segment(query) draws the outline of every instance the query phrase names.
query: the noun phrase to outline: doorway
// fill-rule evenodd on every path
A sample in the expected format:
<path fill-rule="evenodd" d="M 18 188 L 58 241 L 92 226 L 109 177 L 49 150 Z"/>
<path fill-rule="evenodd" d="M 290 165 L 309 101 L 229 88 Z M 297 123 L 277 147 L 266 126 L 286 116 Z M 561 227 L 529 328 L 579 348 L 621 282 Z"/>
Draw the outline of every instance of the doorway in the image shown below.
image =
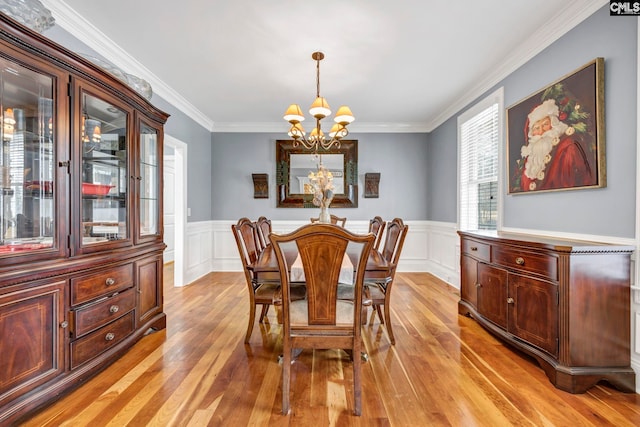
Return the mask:
<path fill-rule="evenodd" d="M 187 144 L 169 135 L 164 136 L 164 150 L 167 154 L 163 160 L 165 164 L 164 211 L 163 222 L 169 226 L 169 232 L 165 234 L 165 241 L 169 250 L 168 254 L 174 263 L 174 287 L 185 286 L 186 269 L 185 238 L 186 234 L 187 202 L 186 198 L 187 190 L 186 166 L 187 162 Z"/>

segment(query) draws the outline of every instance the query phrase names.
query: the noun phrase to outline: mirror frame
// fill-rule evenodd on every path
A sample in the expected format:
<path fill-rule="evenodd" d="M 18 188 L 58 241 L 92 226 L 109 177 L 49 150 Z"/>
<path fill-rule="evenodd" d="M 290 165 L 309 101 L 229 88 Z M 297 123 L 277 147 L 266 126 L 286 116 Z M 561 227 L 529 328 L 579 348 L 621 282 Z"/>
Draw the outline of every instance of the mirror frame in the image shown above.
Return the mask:
<path fill-rule="evenodd" d="M 312 202 L 313 194 L 291 194 L 289 181 L 290 159 L 291 154 L 314 154 L 313 152 L 305 148 L 300 144 L 294 148 L 294 140 L 276 140 L 276 175 L 277 197 L 277 207 L 294 208 L 317 208 Z M 357 150 L 357 140 L 341 140 L 339 148 L 333 147 L 327 150 L 319 148 L 318 154 L 344 154 L 343 174 L 345 194 L 335 194 L 330 206 L 332 208 L 358 208 L 358 184 L 357 165 L 358 161 Z"/>

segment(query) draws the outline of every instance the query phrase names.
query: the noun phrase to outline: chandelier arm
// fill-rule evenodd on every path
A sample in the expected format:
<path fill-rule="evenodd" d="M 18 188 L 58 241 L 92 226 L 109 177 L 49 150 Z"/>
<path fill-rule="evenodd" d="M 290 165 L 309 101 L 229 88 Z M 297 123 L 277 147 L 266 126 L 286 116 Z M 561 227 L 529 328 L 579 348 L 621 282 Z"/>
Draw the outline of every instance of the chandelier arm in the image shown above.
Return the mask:
<path fill-rule="evenodd" d="M 310 150 L 310 149 L 314 148 L 315 144 L 307 140 L 305 136 L 300 138 L 294 139 L 293 144 L 294 147 L 298 147 L 296 146 L 301 145 L 305 148 Z"/>

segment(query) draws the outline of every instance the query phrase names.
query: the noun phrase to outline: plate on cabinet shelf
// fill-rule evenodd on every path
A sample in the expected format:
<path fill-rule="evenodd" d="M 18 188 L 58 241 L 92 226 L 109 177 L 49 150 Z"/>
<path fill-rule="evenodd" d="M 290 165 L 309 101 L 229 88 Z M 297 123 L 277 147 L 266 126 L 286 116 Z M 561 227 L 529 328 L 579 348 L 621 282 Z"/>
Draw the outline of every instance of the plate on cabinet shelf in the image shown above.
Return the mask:
<path fill-rule="evenodd" d="M 26 190 L 33 191 L 44 191 L 44 193 L 53 193 L 53 181 L 26 181 L 24 184 Z"/>
<path fill-rule="evenodd" d="M 88 183 L 82 183 L 82 193 L 86 195 L 107 195 L 111 189 L 115 187 L 114 185 L 108 185 Z"/>
<path fill-rule="evenodd" d="M 11 244 L 0 246 L 0 253 L 11 252 L 16 252 L 30 250 L 34 250 L 52 247 L 52 243 L 22 243 L 18 244 Z"/>

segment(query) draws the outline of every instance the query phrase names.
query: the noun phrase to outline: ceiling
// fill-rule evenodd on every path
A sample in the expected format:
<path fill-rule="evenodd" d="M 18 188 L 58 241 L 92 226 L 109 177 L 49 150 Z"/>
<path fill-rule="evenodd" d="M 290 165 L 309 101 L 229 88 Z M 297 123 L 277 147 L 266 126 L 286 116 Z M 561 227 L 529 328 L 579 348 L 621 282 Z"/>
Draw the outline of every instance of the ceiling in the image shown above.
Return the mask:
<path fill-rule="evenodd" d="M 212 131 L 287 131 L 282 115 L 289 104 L 298 102 L 306 113 L 316 93 L 316 65 L 310 56 L 317 49 L 326 53 L 320 65 L 320 91 L 335 112 L 340 105 L 349 105 L 357 120 L 350 126 L 353 132 L 425 132 L 433 129 L 607 2 L 600 0 L 559 1 L 555 0 L 463 0 L 454 2 L 415 0 L 365 0 L 312 2 L 289 0 L 232 0 L 226 1 L 192 0 L 173 1 L 161 0 L 41 0 L 52 11 L 57 24 L 123 70 L 150 81 L 155 93 L 184 111 Z"/>

